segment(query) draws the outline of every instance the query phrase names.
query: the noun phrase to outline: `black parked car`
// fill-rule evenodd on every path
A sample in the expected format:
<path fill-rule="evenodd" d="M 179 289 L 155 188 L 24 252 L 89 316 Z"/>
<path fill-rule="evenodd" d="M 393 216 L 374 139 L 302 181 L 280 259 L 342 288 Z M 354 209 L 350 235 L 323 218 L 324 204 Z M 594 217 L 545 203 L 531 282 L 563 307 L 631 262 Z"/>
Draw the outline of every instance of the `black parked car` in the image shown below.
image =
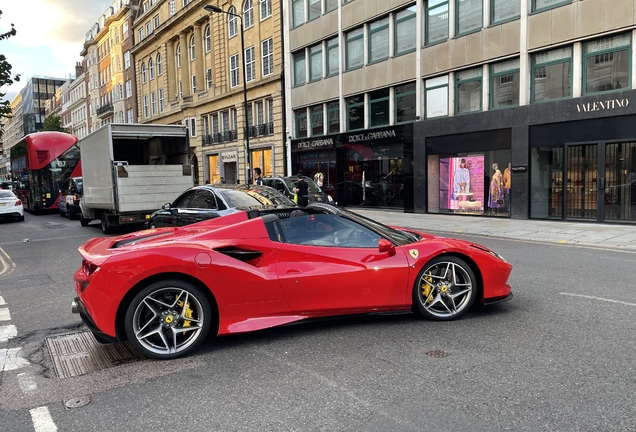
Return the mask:
<path fill-rule="evenodd" d="M 232 213 L 239 209 L 244 209 L 254 207 L 260 208 L 264 205 L 276 207 L 281 206 L 295 206 L 294 202 L 274 189 L 264 185 L 234 185 L 217 184 L 192 187 L 183 192 L 172 204 L 168 203 L 161 209 L 153 213 L 148 223 L 148 228 L 183 226 Z"/>
<path fill-rule="evenodd" d="M 284 194 L 292 199 L 294 198 L 297 180 L 296 176 L 291 176 L 287 177 L 273 177 L 263 178 L 265 185 L 269 186 Z M 309 197 L 309 202 L 321 202 L 335 204 L 332 197 L 324 192 L 311 178 L 304 176 L 303 179 L 308 185 Z"/>
<path fill-rule="evenodd" d="M 66 180 L 61 191 L 58 201 L 60 216 L 67 216 L 71 219 L 79 219 L 81 212 L 79 204 L 83 191 L 83 186 L 82 177 L 71 177 Z"/>

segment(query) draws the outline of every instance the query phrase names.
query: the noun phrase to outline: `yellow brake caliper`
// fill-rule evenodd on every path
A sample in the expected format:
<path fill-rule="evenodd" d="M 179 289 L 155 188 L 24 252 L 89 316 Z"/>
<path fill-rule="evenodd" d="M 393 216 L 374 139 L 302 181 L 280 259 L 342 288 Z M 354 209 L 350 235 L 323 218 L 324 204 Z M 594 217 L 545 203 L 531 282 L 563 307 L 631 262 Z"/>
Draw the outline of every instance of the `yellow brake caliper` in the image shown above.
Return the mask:
<path fill-rule="evenodd" d="M 433 279 L 430 272 L 427 274 L 430 276 L 425 276 L 423 279 L 431 284 L 423 284 L 421 288 L 422 288 L 422 294 L 426 299 L 426 303 L 429 304 L 433 301 L 433 297 L 431 296 L 430 296 L 432 289 Z"/>
<path fill-rule="evenodd" d="M 185 305 L 185 312 L 184 314 L 186 318 L 192 318 L 193 310 L 190 308 L 189 303 Z M 183 327 L 188 327 L 192 324 L 190 320 L 184 320 L 183 325 Z M 184 301 L 182 300 L 176 303 L 179 307 L 183 307 L 184 305 Z"/>

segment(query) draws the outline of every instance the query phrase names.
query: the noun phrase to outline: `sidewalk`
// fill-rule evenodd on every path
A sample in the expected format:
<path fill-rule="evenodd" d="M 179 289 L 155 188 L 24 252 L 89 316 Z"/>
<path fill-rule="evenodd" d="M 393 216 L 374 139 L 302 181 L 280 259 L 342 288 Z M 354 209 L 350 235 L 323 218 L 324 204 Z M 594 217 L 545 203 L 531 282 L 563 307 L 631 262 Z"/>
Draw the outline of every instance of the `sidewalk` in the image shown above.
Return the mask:
<path fill-rule="evenodd" d="M 506 218 L 464 216 L 433 214 L 417 214 L 383 210 L 377 209 L 371 210 L 355 208 L 351 210 L 362 215 L 376 220 L 385 224 L 407 227 L 433 233 L 458 234 L 464 234 L 508 239 L 574 245 L 611 249 L 636 252 L 636 225 L 625 225 L 603 224 L 556 221 L 528 220 L 521 220 Z"/>

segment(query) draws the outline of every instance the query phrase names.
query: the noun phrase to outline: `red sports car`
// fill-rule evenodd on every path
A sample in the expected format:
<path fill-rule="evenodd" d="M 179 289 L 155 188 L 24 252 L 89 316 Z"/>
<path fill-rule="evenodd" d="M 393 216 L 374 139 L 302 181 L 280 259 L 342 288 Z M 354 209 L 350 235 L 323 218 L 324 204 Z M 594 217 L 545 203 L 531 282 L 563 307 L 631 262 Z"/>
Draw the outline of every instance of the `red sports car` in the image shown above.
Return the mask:
<path fill-rule="evenodd" d="M 251 209 L 180 228 L 153 229 L 116 237 L 92 239 L 78 249 L 84 260 L 74 276 L 77 296 L 72 306 L 101 342 L 129 340 L 146 357 L 161 359 L 177 358 L 192 352 L 211 332 L 222 335 L 252 331 L 314 318 L 374 312 L 410 311 L 434 320 L 448 320 L 460 317 L 477 301 L 488 304 L 510 299 L 512 295 L 508 280 L 512 266 L 490 249 L 470 242 L 440 237 L 401 228 L 391 228 L 352 212 L 321 203 L 314 203 L 303 209 Z"/>

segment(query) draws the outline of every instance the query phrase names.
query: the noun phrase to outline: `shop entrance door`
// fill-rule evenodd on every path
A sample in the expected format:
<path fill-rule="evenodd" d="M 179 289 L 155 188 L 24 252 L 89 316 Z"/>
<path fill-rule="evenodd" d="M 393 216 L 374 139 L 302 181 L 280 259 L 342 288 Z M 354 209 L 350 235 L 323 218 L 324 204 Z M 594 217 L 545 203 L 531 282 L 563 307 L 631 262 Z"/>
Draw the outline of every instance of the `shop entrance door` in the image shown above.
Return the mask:
<path fill-rule="evenodd" d="M 636 142 L 601 142 L 589 144 L 572 144 L 566 145 L 565 177 L 564 187 L 563 204 L 566 211 L 564 219 L 573 220 L 587 220 L 599 222 L 636 222 Z"/>

